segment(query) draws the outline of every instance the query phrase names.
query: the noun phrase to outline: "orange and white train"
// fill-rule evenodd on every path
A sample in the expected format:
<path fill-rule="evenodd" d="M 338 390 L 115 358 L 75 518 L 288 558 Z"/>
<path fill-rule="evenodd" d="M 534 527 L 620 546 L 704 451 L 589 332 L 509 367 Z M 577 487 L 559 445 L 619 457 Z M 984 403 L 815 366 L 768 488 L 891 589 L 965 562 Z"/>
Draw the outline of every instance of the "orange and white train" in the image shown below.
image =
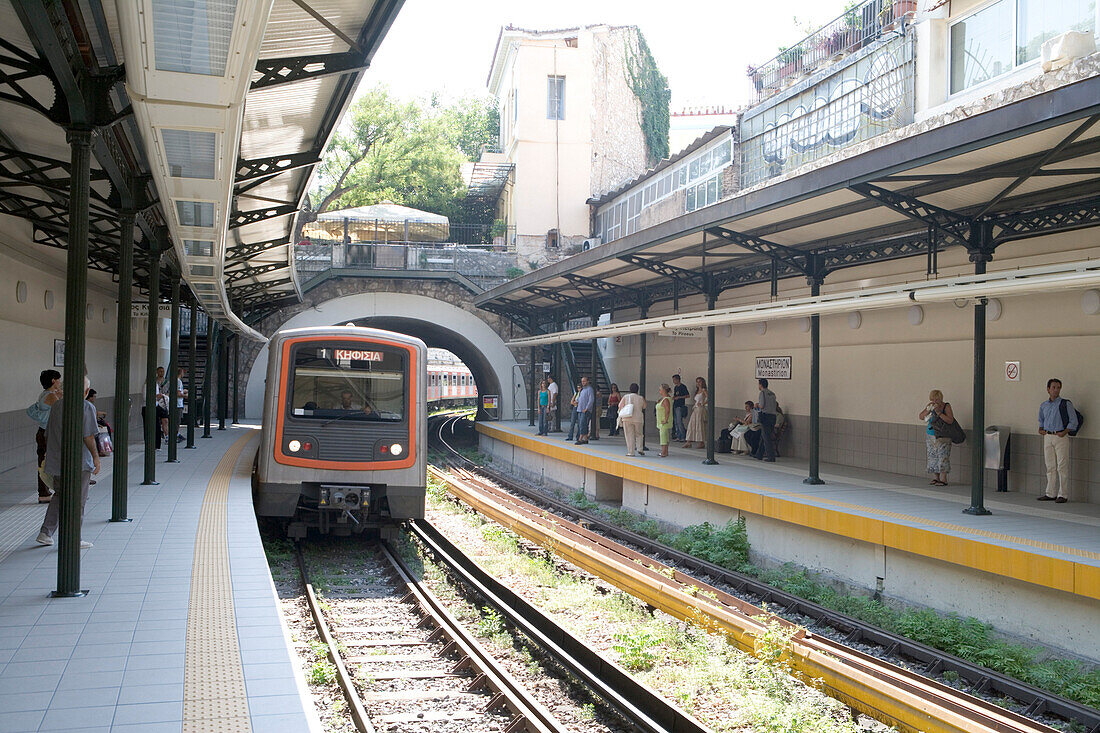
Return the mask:
<path fill-rule="evenodd" d="M 433 406 L 451 406 L 465 404 L 475 404 L 478 393 L 472 374 L 466 366 L 457 360 L 434 357 L 430 348 L 427 369 L 427 381 L 426 390 L 428 403 Z"/>

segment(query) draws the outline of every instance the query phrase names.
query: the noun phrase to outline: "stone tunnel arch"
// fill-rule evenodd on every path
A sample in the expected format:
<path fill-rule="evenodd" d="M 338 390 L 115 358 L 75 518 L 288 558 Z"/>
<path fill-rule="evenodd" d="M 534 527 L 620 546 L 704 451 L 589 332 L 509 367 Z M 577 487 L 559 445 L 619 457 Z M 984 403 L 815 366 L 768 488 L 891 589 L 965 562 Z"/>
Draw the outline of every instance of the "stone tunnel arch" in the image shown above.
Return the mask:
<path fill-rule="evenodd" d="M 503 336 L 481 317 L 463 308 L 436 297 L 398 292 L 363 292 L 335 297 L 305 308 L 280 323 L 269 323 L 264 333 L 272 333 L 276 330 L 325 325 L 340 325 L 348 323 L 402 332 L 419 337 L 431 347 L 445 348 L 463 360 L 472 372 L 480 394 L 499 394 L 501 399 L 501 418 L 511 419 L 514 404 L 525 405 L 525 385 L 513 353 L 505 343 Z M 266 345 L 249 350 L 241 370 L 245 386 L 244 415 L 249 419 L 260 419 L 268 362 Z"/>

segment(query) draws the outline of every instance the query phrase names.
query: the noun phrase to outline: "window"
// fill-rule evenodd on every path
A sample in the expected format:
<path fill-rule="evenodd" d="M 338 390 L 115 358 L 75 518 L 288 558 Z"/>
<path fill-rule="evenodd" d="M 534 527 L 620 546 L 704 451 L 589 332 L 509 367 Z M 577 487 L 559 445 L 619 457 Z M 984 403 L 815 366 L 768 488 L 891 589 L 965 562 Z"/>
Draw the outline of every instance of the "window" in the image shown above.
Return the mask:
<path fill-rule="evenodd" d="M 565 101 L 564 97 L 565 81 L 565 76 L 548 76 L 547 95 L 547 119 L 560 120 L 565 120 Z"/>
<path fill-rule="evenodd" d="M 288 406 L 289 416 L 297 419 L 347 420 L 356 422 L 368 420 L 399 422 L 404 420 L 406 356 L 402 351 L 358 342 L 302 346 L 295 349 L 292 356 L 291 393 Z"/>
<path fill-rule="evenodd" d="M 950 31 L 950 92 L 954 94 L 1011 71 L 1017 66 L 1038 59 L 1043 42 L 1068 31 L 1096 32 L 1095 0 L 1001 0 L 975 12 L 952 25 Z"/>

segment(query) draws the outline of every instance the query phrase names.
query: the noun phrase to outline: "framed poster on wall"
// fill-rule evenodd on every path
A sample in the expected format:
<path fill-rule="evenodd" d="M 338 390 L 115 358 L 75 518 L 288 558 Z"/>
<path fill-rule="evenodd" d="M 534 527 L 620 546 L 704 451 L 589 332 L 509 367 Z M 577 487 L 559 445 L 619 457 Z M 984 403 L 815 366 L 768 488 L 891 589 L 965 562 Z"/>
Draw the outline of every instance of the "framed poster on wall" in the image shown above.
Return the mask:
<path fill-rule="evenodd" d="M 65 341 L 61 339 L 54 339 L 54 367 L 64 367 L 65 349 Z"/>

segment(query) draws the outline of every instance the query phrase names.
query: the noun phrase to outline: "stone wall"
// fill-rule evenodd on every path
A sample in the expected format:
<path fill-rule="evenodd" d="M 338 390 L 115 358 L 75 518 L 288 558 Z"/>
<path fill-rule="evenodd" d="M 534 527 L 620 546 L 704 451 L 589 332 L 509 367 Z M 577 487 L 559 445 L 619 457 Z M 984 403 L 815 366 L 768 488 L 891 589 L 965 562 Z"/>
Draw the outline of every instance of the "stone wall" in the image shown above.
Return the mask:
<path fill-rule="evenodd" d="M 636 27 L 613 28 L 606 33 L 592 36 L 594 47 L 592 53 L 592 86 L 593 96 L 590 107 L 593 157 L 591 167 L 590 195 L 595 196 L 618 187 L 643 173 L 648 166 L 646 145 L 641 126 L 641 105 L 631 88 L 626 66 L 628 54 L 636 53 L 640 33 Z"/>

